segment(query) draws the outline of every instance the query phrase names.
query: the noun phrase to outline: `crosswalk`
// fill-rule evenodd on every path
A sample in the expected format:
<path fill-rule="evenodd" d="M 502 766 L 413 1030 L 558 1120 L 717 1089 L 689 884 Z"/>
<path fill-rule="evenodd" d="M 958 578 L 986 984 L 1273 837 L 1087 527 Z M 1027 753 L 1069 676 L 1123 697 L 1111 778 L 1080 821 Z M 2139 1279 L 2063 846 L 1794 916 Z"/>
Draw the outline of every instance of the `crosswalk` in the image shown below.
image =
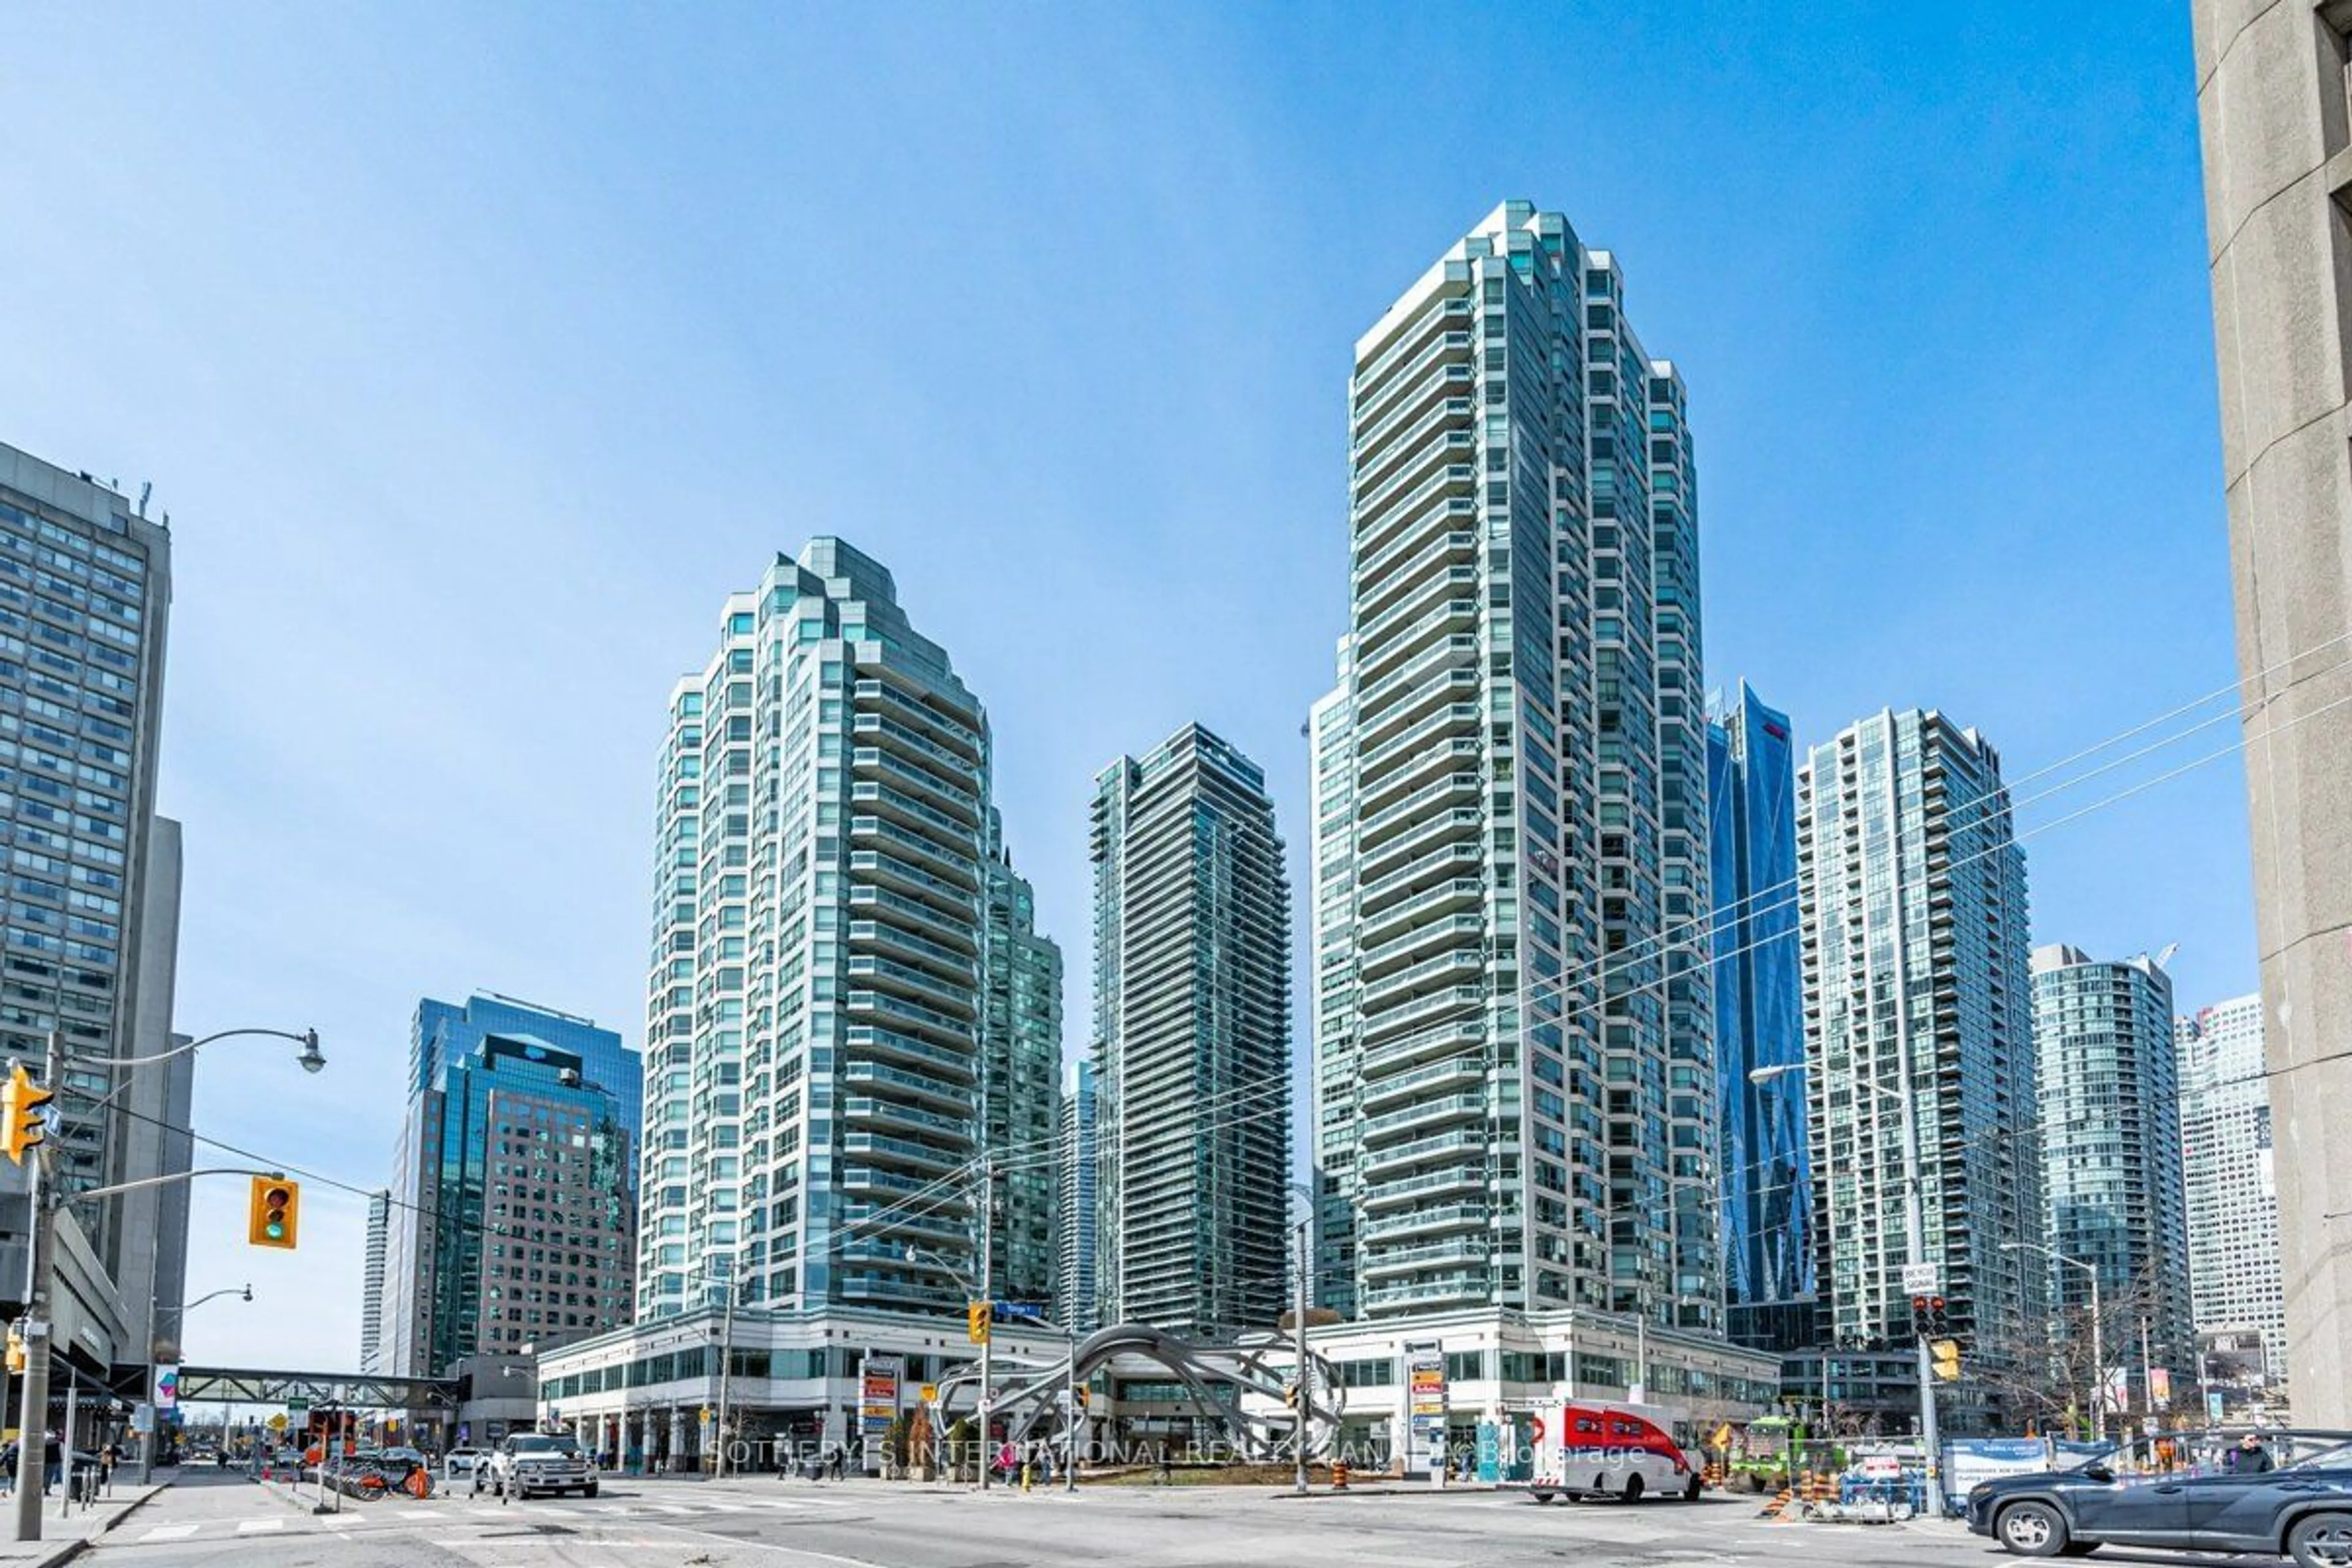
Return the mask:
<path fill-rule="evenodd" d="M 781 1517 L 834 1505 L 820 1500 L 782 1498 L 698 1499 L 691 1502 L 657 1500 L 638 1497 L 610 1497 L 499 1504 L 493 1499 L 460 1495 L 419 1502 L 403 1499 L 347 1504 L 342 1512 L 292 1520 L 276 1516 L 160 1524 L 121 1532 L 128 1542 L 144 1545 L 247 1537 L 288 1531 L 442 1531 L 541 1521 L 585 1528 L 698 1519 Z"/>

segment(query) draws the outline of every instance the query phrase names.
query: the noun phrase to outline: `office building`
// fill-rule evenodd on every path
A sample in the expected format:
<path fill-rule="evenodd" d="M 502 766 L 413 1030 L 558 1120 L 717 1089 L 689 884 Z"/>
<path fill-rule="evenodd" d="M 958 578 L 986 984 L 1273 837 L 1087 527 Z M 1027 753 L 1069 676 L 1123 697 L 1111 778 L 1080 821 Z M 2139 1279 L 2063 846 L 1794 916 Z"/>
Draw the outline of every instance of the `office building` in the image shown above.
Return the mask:
<path fill-rule="evenodd" d="M 493 993 L 474 994 L 460 1005 L 428 998 L 421 1001 L 412 1022 L 409 1074 L 412 1094 L 431 1089 L 445 1064 L 474 1055 L 484 1038 L 493 1033 L 523 1034 L 580 1057 L 584 1078 L 610 1090 L 621 1107 L 623 1124 L 635 1149 L 640 1140 L 644 1101 L 643 1060 L 638 1051 L 626 1046 L 618 1032 L 599 1026 L 592 1020 Z"/>
<path fill-rule="evenodd" d="M 463 1052 L 442 1055 L 431 1086 L 413 1096 L 403 1129 L 388 1204 L 378 1358 L 394 1376 L 442 1376 L 461 1359 L 546 1351 L 629 1321 L 636 1229 L 629 1180 L 635 1156 L 616 1095 L 587 1076 L 586 1058 L 530 1033 L 485 1031 Z"/>
<path fill-rule="evenodd" d="M 982 912 L 982 1099 L 987 1144 L 992 1155 L 991 1299 L 1050 1306 L 1054 1300 L 1060 1247 L 1058 1215 L 1063 957 L 1058 945 L 1035 931 L 1033 889 L 1012 869 L 997 813 L 988 812 Z"/>
<path fill-rule="evenodd" d="M 2195 72 L 2202 141 L 2219 375 L 2222 456 L 2233 576 L 2267 1053 L 2274 1087 L 2278 1215 L 2297 1421 L 2327 1428 L 2352 1426 L 2352 1248 L 2343 1245 L 2342 1194 L 2352 1191 L 2352 1145 L 2340 1131 L 2352 1119 L 2352 988 L 2343 984 L 2343 932 L 2352 925 L 2352 791 L 2345 788 L 2343 760 L 2352 749 L 2352 660 L 2342 657 L 2352 622 L 2352 272 L 2345 263 L 2352 195 L 2352 113 L 2347 110 L 2347 60 L 2352 60 L 2352 16 L 2339 0 L 2288 0 L 2273 5 L 2194 0 Z"/>
<path fill-rule="evenodd" d="M 1711 983 L 1704 930 L 1710 902 L 1694 465 L 1681 377 L 1633 334 L 1615 258 L 1583 246 L 1562 216 L 1509 201 L 1450 247 L 1359 340 L 1350 385 L 1350 619 L 1338 688 L 1314 712 L 1316 1152 L 1328 1266 L 1349 1274 L 1340 1300 L 1376 1319 L 1462 1309 L 1580 1307 L 1640 1314 L 1659 1325 L 1720 1332 L 1723 1310 L 1713 1166 L 1717 1145 Z"/>
<path fill-rule="evenodd" d="M 2038 1240 L 2085 1268 L 2052 1262 L 2046 1277 L 2058 1335 L 2088 1334 L 2092 1268 L 2098 1279 L 2102 1319 L 2117 1364 L 2144 1321 L 2149 1366 L 2168 1371 L 2175 1387 L 2188 1391 L 2195 1366 L 2182 1172 L 2180 1105 L 2170 976 L 2147 954 L 2118 962 L 2097 961 L 2071 945 L 2044 945 L 2031 959 L 2042 1136 L 2044 1224 Z M 2135 1373 L 2136 1404 L 2147 1409 L 2147 1391 Z"/>
<path fill-rule="evenodd" d="M 1744 681 L 1707 727 L 1712 914 L 1709 924 L 1716 1025 L 1715 1046 L 1720 1129 L 1724 1284 L 1729 1336 L 1744 1345 L 1791 1352 L 1816 1342 L 1811 1157 L 1806 1136 L 1802 989 L 1797 914 L 1794 759 L 1789 717 L 1765 705 Z"/>
<path fill-rule="evenodd" d="M 795 558 L 778 555 L 755 591 L 729 598 L 710 663 L 675 689 L 661 768 L 639 1277 L 638 1320 L 655 1323 L 708 1305 L 715 1279 L 733 1274 L 743 1305 L 806 1312 L 839 1306 L 960 1316 L 978 1268 L 974 1174 L 982 1142 L 983 890 L 988 871 L 988 721 L 941 648 L 914 629 L 887 569 L 838 539 L 816 538 Z"/>
<path fill-rule="evenodd" d="M 361 1329 L 360 1372 L 378 1374 L 385 1370 L 383 1363 L 383 1321 L 390 1221 L 390 1194 L 388 1191 L 370 1196 L 364 1234 Z"/>
<path fill-rule="evenodd" d="M 1097 1173 L 1099 1158 L 1096 1079 L 1094 1063 L 1083 1060 L 1071 1065 L 1061 1105 L 1059 1254 L 1057 1275 L 1057 1318 L 1064 1324 L 1087 1332 L 1101 1326 L 1097 1267 Z"/>
<path fill-rule="evenodd" d="M 100 1066 L 95 1058 L 152 1057 L 184 1042 L 173 1033 L 181 862 L 180 825 L 154 815 L 172 575 L 169 531 L 113 487 L 0 444 L 0 837 L 8 846 L 11 895 L 0 920 L 0 1058 L 22 1059 L 38 1076 L 54 1029 L 71 1056 L 54 1158 L 68 1190 L 138 1181 L 190 1168 L 186 1134 L 194 1057 L 134 1068 Z M 178 1338 L 170 1311 L 182 1301 L 187 1237 L 185 1184 L 171 1184 L 73 1207 L 59 1227 L 59 1285 L 51 1341 L 85 1380 L 109 1377 L 131 1398 L 144 1397 L 151 1341 Z M 21 1298 L 29 1215 L 22 1168 L 0 1173 L 0 1286 L 10 1303 Z"/>
<path fill-rule="evenodd" d="M 2270 1081 L 2265 1075 L 2265 1034 L 2261 996 L 2247 994 L 2176 1020 L 2188 1253 L 2194 1326 L 2201 1341 L 2229 1340 L 2232 1352 L 2258 1344 L 2251 1369 L 2277 1394 L 2286 1380 L 2286 1308 L 2280 1254 L 2277 1180 Z"/>
<path fill-rule="evenodd" d="M 1812 750 L 1798 775 L 1799 902 L 1815 1203 L 1816 1269 L 1828 1343 L 1908 1342 L 1913 1331 L 1904 1270 L 1913 1253 L 1905 1197 L 1915 1179 L 1923 1196 L 1924 1233 L 1916 1243 L 1977 1366 L 2014 1364 L 2047 1335 L 2043 1260 L 2007 1244 L 2042 1238 L 2025 858 L 2016 840 L 1998 753 L 1983 737 L 1929 710 L 1864 719 Z"/>
<path fill-rule="evenodd" d="M 1140 759 L 1124 755 L 1098 775 L 1089 835 L 1095 885 L 1096 1057 L 1098 1128 L 1097 1281 L 1104 1317 L 1213 1337 L 1271 1328 L 1284 1308 L 1289 1136 L 1289 895 L 1282 848 L 1261 768 L 1202 726 L 1188 725 Z"/>

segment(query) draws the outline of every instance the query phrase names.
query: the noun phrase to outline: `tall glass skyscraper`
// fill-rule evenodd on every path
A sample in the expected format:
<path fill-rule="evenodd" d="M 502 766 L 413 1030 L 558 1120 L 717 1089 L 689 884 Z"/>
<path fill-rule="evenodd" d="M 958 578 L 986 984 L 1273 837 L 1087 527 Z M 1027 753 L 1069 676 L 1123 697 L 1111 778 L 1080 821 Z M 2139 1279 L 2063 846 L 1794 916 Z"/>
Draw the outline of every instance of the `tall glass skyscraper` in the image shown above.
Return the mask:
<path fill-rule="evenodd" d="M 2016 840 L 1998 753 L 1983 737 L 1929 710 L 1864 719 L 1811 751 L 1798 777 L 1799 882 L 1818 1277 L 1829 1336 L 1839 1343 L 1911 1341 L 1905 1198 L 1914 1179 L 1925 1198 L 1920 1258 L 1934 1267 L 1954 1325 L 1978 1359 L 2014 1359 L 2046 1333 L 2044 1269 L 2039 1258 L 2003 1247 L 2042 1237 L 2025 856 Z M 1916 1121 L 1916 1163 L 1912 1160 L 1906 1118 Z"/>
<path fill-rule="evenodd" d="M 2104 1315 L 2113 1314 L 2125 1331 L 2147 1321 L 2152 1365 L 2170 1370 L 2185 1390 L 2194 1367 L 2171 980 L 2146 953 L 2122 962 L 2095 961 L 2072 945 L 2037 947 L 2032 956 L 2042 1157 L 2044 1240 L 2054 1251 L 2096 1268 Z M 2047 1282 L 2064 1333 L 2090 1307 L 2090 1275 L 2082 1268 L 2053 1263 Z M 2109 1338 L 2119 1365 L 2128 1332 Z"/>
<path fill-rule="evenodd" d="M 494 1033 L 526 1035 L 579 1057 L 584 1078 L 613 1093 L 634 1150 L 640 1140 L 644 1097 L 642 1058 L 615 1031 L 599 1026 L 593 1020 L 495 994 L 477 994 L 460 1005 L 427 997 L 420 1001 L 413 1019 L 410 1056 L 411 1093 L 422 1093 L 433 1088 L 445 1066 L 475 1054 L 485 1038 Z"/>
<path fill-rule="evenodd" d="M 1141 759 L 1122 756 L 1097 777 L 1090 837 L 1095 885 L 1096 1034 L 1098 1136 L 1097 1282 L 1105 1321 L 1136 1321 L 1212 1338 L 1271 1327 L 1283 1310 L 1290 1111 L 1289 896 L 1283 851 L 1261 768 L 1201 725 L 1188 725 Z"/>
<path fill-rule="evenodd" d="M 1058 1013 L 1058 954 L 1031 929 L 1027 895 L 991 824 L 988 720 L 940 647 L 913 628 L 886 568 L 836 538 L 817 538 L 795 559 L 779 555 L 755 591 L 729 599 L 715 656 L 674 691 L 661 763 L 638 1300 L 640 1319 L 663 1319 L 706 1304 L 719 1277 L 739 1277 L 742 1302 L 804 1311 L 840 1306 L 961 1313 L 977 1264 L 977 1165 L 992 1118 L 1049 1169 L 1052 1073 L 1038 1074 Z M 1026 1183 L 1007 1157 L 992 1200 L 1007 1229 L 1003 1268 L 1051 1274 L 1035 1223 L 1051 1183 Z"/>
<path fill-rule="evenodd" d="M 1059 1173 L 1055 1153 L 1059 1138 L 1063 960 L 1058 945 L 1035 932 L 1033 887 L 1013 869 L 996 811 L 988 812 L 983 921 L 982 1099 L 987 1145 L 1004 1156 L 992 1167 L 992 1299 L 1045 1304 L 1055 1299 L 1058 1254 Z"/>
<path fill-rule="evenodd" d="M 1758 1069 L 1799 1068 L 1804 1060 L 1801 966 L 1798 933 L 1794 758 L 1789 718 L 1764 704 L 1745 682 L 1708 725 L 1712 942 L 1717 1095 L 1720 1108 L 1725 1292 L 1730 1338 L 1742 1344 L 1789 1352 L 1816 1342 L 1811 1159 L 1806 1132 L 1804 1079 L 1791 1071 L 1758 1084 L 1749 1076 Z"/>
<path fill-rule="evenodd" d="M 1061 1106 L 1058 1312 L 1063 1324 L 1087 1332 L 1100 1326 L 1097 1248 L 1099 1159 L 1096 1070 L 1091 1061 L 1081 1061 L 1072 1066 Z"/>
<path fill-rule="evenodd" d="M 398 1152 L 381 1269 L 379 1360 L 395 1376 L 442 1376 L 461 1357 L 545 1352 L 625 1323 L 630 1315 L 636 1219 L 629 1188 L 635 1152 L 617 1094 L 592 1077 L 585 1057 L 520 1029 L 483 1028 L 461 1042 L 442 1034 L 430 1085 L 412 1097 Z M 426 1015 L 446 1022 L 451 1010 L 429 1000 L 418 1008 L 417 1037 L 435 1037 Z M 593 1031 L 587 1020 L 541 1011 L 543 1019 Z"/>
<path fill-rule="evenodd" d="M 2249 994 L 2177 1019 L 2187 1235 L 2195 1331 L 2202 1337 L 2240 1342 L 2259 1338 L 2262 1370 L 2273 1385 L 2286 1379 L 2285 1320 L 2273 1118 L 2265 1064 L 2263 1009 L 2261 995 Z"/>
<path fill-rule="evenodd" d="M 1703 931 L 1711 907 L 1694 463 L 1681 378 L 1634 336 L 1614 258 L 1584 247 L 1562 216 L 1513 201 L 1491 212 L 1406 291 L 1358 342 L 1350 387 L 1350 623 L 1338 689 L 1316 707 L 1316 1126 L 1327 1268 L 1352 1279 L 1342 1300 L 1370 1317 L 1483 1305 L 1517 1309 L 1578 1305 L 1643 1313 L 1659 1323 L 1719 1330 L 1723 1300 L 1712 1164 L 1717 1144 L 1711 981 Z"/>

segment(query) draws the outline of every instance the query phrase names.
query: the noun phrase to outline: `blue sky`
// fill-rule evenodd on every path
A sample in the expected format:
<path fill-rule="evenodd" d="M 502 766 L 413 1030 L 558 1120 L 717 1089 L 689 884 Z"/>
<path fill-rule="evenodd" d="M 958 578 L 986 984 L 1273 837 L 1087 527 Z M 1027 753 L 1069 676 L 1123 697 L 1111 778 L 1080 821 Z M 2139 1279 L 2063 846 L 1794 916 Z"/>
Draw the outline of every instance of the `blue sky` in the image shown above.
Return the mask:
<path fill-rule="evenodd" d="M 173 516 L 176 570 L 163 806 L 188 823 L 181 1026 L 317 1024 L 334 1065 L 308 1080 L 269 1050 L 221 1047 L 199 1077 L 202 1131 L 368 1187 L 386 1179 L 415 999 L 493 987 L 641 1032 L 656 752 L 669 685 L 708 656 L 723 597 L 814 532 L 837 531 L 894 566 L 905 605 L 991 707 L 1009 838 L 1070 959 L 1073 1048 L 1088 1016 L 1084 808 L 1096 770 L 1197 717 L 1264 761 L 1299 852 L 1307 705 L 1328 686 L 1345 605 L 1344 390 L 1351 343 L 1392 297 L 1500 198 L 1531 197 L 1620 257 L 1646 346 L 1682 366 L 1698 443 L 1709 679 L 1750 678 L 1811 742 L 1881 706 L 1937 705 L 1992 735 L 2017 776 L 2231 680 L 2229 605 L 2186 6 L 1980 5 L 1957 13 L 1862 3 L 1481 6 L 10 7 L 0 17 L 0 440 L 155 493 Z M 2232 757 L 2032 841 L 2036 935 L 2119 955 L 2176 941 L 2184 1002 L 2252 989 L 2253 948 L 2242 773 Z M 197 1359 L 341 1366 L 355 1358 L 361 1201 L 311 1187 L 300 1254 L 263 1259 L 239 1240 L 238 1193 L 200 1184 L 191 1290 L 253 1279 L 259 1300 L 205 1308 L 187 1335 Z M 2222 724 L 2158 764 L 2228 742 Z"/>

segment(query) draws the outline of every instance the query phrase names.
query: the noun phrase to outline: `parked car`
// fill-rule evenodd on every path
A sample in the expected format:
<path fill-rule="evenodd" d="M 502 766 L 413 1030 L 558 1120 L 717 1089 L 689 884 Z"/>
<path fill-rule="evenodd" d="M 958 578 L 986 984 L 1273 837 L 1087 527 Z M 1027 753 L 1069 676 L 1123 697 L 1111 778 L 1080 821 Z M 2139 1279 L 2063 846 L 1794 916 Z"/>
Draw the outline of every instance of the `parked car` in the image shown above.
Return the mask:
<path fill-rule="evenodd" d="M 473 1477 L 477 1491 L 486 1484 L 505 1502 L 541 1493 L 576 1492 L 590 1499 L 598 1495 L 599 1478 L 593 1462 L 571 1436 L 526 1433 L 509 1436 L 493 1451 L 487 1467 L 478 1465 Z"/>
<path fill-rule="evenodd" d="M 442 1461 L 444 1482 L 453 1485 L 461 1480 L 470 1481 L 474 1478 L 478 1466 L 487 1458 L 481 1450 L 467 1447 L 460 1447 L 450 1449 Z"/>
<path fill-rule="evenodd" d="M 1969 1530 L 1993 1539 L 2012 1554 L 2039 1557 L 2081 1556 L 2107 1544 L 2187 1551 L 2290 1555 L 2301 1568 L 2352 1568 L 2352 1435 L 2331 1434 L 2335 1443 L 2271 1468 L 2278 1447 L 2293 1448 L 2294 1437 L 2278 1434 L 2242 1452 L 2216 1444 L 2181 1468 L 2135 1472 L 2117 1468 L 2119 1453 L 2102 1455 L 2071 1469 L 1995 1479 L 1972 1488 L 1966 1503 Z"/>

